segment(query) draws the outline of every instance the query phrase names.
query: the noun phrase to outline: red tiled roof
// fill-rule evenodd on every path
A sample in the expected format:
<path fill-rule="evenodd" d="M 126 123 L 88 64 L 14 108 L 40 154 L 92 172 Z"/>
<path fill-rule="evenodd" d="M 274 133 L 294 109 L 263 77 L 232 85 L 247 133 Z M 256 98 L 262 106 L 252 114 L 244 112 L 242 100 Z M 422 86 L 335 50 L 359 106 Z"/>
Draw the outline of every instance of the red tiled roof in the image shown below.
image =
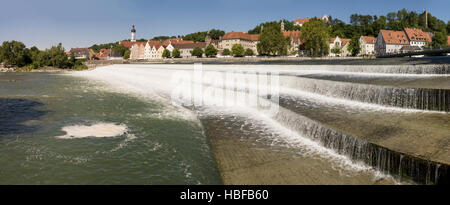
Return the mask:
<path fill-rule="evenodd" d="M 202 48 L 202 49 L 206 48 L 206 43 L 204 42 L 198 42 L 194 43 L 190 43 L 176 44 L 172 45 L 175 47 L 173 48 L 184 49 L 194 49 L 196 47 Z"/>
<path fill-rule="evenodd" d="M 292 40 L 297 43 L 300 41 L 300 37 L 301 33 L 300 31 L 283 31 L 283 35 L 286 37 L 290 37 L 291 39 Z"/>
<path fill-rule="evenodd" d="M 341 42 L 341 47 L 343 47 L 352 40 L 350 39 L 344 39 L 342 38 L 341 40 L 342 44 Z"/>
<path fill-rule="evenodd" d="M 149 46 L 153 47 L 154 46 L 158 45 L 162 45 L 162 42 L 157 40 L 149 40 L 148 42 Z"/>
<path fill-rule="evenodd" d="M 348 39 L 340 38 L 341 42 L 341 47 L 344 47 L 347 43 L 351 41 L 351 39 Z M 331 38 L 330 41 L 330 43 L 335 43 L 333 42 L 337 39 L 335 38 Z"/>
<path fill-rule="evenodd" d="M 109 55 L 111 51 L 111 49 L 101 49 L 100 52 L 95 54 L 98 59 L 102 60 L 106 59 Z"/>
<path fill-rule="evenodd" d="M 120 44 L 124 46 L 125 47 L 131 48 L 136 42 L 126 41 L 120 41 Z"/>
<path fill-rule="evenodd" d="M 371 44 L 375 44 L 376 40 L 376 38 L 371 36 L 362 36 L 363 39 L 366 43 Z"/>
<path fill-rule="evenodd" d="M 427 42 L 431 42 L 431 39 L 429 33 L 425 32 L 424 33 L 421 29 L 409 28 L 404 28 L 405 32 L 410 41 L 418 41 Z"/>
<path fill-rule="evenodd" d="M 175 44 L 187 44 L 194 43 L 194 41 L 190 41 L 184 40 L 181 38 L 170 38 L 172 39 L 168 39 L 163 42 L 164 47 L 165 46 L 168 46 L 170 44 L 174 45 Z"/>
<path fill-rule="evenodd" d="M 400 44 L 405 45 L 409 44 L 409 41 L 407 37 L 405 32 L 403 31 L 384 30 L 380 30 L 382 36 L 386 44 Z"/>
<path fill-rule="evenodd" d="M 330 41 L 330 43 L 335 43 L 333 42 L 337 39 L 335 38 L 331 38 Z"/>
<path fill-rule="evenodd" d="M 447 43 L 449 47 L 450 45 L 450 36 L 448 36 L 448 38 Z"/>
<path fill-rule="evenodd" d="M 301 19 L 296 19 L 294 20 L 294 24 L 303 24 L 308 22 L 313 18 L 303 18 Z M 316 18 L 316 19 L 321 20 L 321 18 L 317 17 Z"/>
<path fill-rule="evenodd" d="M 259 39 L 259 34 L 250 34 L 243 32 L 228 32 L 230 33 L 226 33 L 222 38 L 223 40 L 234 39 L 239 39 L 251 41 L 258 41 Z"/>

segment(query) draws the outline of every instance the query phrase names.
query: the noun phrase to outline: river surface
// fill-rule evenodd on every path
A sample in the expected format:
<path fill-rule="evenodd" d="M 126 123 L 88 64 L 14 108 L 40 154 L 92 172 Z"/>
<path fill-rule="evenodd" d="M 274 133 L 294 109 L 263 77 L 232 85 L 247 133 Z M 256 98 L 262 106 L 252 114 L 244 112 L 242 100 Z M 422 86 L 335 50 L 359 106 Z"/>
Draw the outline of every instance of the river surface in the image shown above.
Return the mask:
<path fill-rule="evenodd" d="M 174 76 L 181 72 L 185 75 L 193 75 L 194 65 L 116 65 L 88 71 L 64 73 L 0 73 L 0 184 L 338 184 L 402 184 L 414 182 L 400 179 L 341 153 L 307 134 L 310 127 L 301 125 L 310 120 L 323 126 L 357 136 L 367 141 L 389 146 L 408 142 L 410 134 L 427 139 L 434 135 L 433 141 L 411 140 L 410 146 L 398 146 L 398 150 L 406 152 L 421 150 L 432 158 L 443 163 L 448 162 L 449 134 L 449 116 L 444 110 L 448 108 L 446 100 L 437 101 L 435 107 L 412 104 L 400 105 L 387 99 L 382 102 L 369 101 L 364 98 L 333 92 L 319 86 L 333 85 L 336 89 L 351 86 L 350 90 L 388 90 L 392 87 L 413 91 L 417 88 L 436 89 L 445 96 L 448 92 L 448 74 L 440 75 L 416 72 L 410 75 L 385 72 L 376 67 L 370 67 L 368 73 L 360 72 L 357 67 L 343 68 L 328 66 L 318 66 L 311 68 L 288 66 L 206 66 L 205 70 L 220 74 L 229 70 L 238 72 L 275 71 L 280 75 L 279 101 L 267 100 L 280 106 L 276 115 L 267 114 L 258 107 L 239 106 L 229 107 L 216 106 L 217 99 L 207 99 L 215 105 L 187 106 L 173 103 Z M 240 91 L 239 85 L 233 93 L 251 92 L 251 86 Z M 413 122 L 417 118 L 426 128 L 418 128 Z M 189 89 L 182 87 L 181 92 L 188 93 Z M 199 84 L 216 85 L 212 81 Z M 358 89 L 352 88 L 352 84 L 358 84 Z M 417 145 L 421 141 L 425 146 Z"/>

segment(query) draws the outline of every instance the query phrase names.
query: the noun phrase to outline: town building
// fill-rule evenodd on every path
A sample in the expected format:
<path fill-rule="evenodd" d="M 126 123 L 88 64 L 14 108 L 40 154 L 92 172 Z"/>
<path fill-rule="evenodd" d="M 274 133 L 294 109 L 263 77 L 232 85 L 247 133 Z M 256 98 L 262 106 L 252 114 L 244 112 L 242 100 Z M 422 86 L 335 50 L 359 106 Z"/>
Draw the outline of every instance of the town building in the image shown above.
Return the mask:
<path fill-rule="evenodd" d="M 375 55 L 375 48 L 376 38 L 371 36 L 361 36 L 359 40 L 361 50 L 360 51 L 360 55 Z"/>
<path fill-rule="evenodd" d="M 404 46 L 406 45 L 410 45 L 410 42 L 405 32 L 404 31 L 384 30 L 380 30 L 380 31 L 377 37 L 375 45 L 375 51 L 376 55 L 383 55 L 395 53 L 400 53 L 400 49 Z"/>
<path fill-rule="evenodd" d="M 173 47 L 179 49 L 180 53 L 180 57 L 183 58 L 192 58 L 192 51 L 197 47 L 201 48 L 204 52 L 207 46 L 207 43 L 205 42 L 197 42 L 195 43 L 175 44 L 173 46 Z"/>
<path fill-rule="evenodd" d="M 89 48 L 71 48 L 70 53 L 73 53 L 75 57 L 75 59 L 89 59 L 90 57 L 90 53 Z"/>
<path fill-rule="evenodd" d="M 347 56 L 351 55 L 351 54 L 348 48 L 349 43 L 351 39 L 346 39 L 336 36 L 336 38 L 332 38 L 330 39 L 329 52 L 329 56 L 333 57 L 340 56 Z M 340 53 L 333 53 L 332 50 L 336 48 L 339 49 L 340 49 Z"/>
<path fill-rule="evenodd" d="M 145 46 L 146 42 L 135 42 L 131 48 L 130 49 L 130 59 L 135 60 L 144 59 L 145 55 L 144 57 Z"/>
<path fill-rule="evenodd" d="M 299 52 L 301 42 L 300 39 L 301 32 L 299 31 L 285 31 L 284 26 L 284 22 L 282 22 L 281 25 L 281 30 L 283 34 L 283 36 L 288 37 L 289 37 L 290 41 L 290 43 L 288 47 L 288 54 L 298 54 Z"/>
<path fill-rule="evenodd" d="M 218 46 L 219 53 L 220 53 L 225 49 L 229 49 L 230 51 L 232 50 L 232 46 L 236 44 L 240 44 L 243 46 L 244 50 L 249 49 L 253 50 L 253 54 L 254 52 L 258 56 L 257 45 L 259 41 L 259 34 L 249 34 L 245 32 L 229 32 L 219 39 Z"/>
<path fill-rule="evenodd" d="M 405 28 L 404 31 L 406 33 L 406 37 L 407 36 L 411 46 L 415 46 L 422 47 L 426 45 L 432 41 L 429 33 L 428 32 L 424 32 L 420 29 L 412 28 Z"/>
<path fill-rule="evenodd" d="M 294 25 L 299 26 L 301 27 L 304 24 L 308 22 L 312 19 L 314 18 L 303 18 L 301 19 L 295 19 L 294 21 Z M 328 15 L 324 15 L 322 18 L 318 17 L 315 17 L 315 19 L 325 21 L 323 22 L 328 22 L 329 20 L 329 19 Z"/>

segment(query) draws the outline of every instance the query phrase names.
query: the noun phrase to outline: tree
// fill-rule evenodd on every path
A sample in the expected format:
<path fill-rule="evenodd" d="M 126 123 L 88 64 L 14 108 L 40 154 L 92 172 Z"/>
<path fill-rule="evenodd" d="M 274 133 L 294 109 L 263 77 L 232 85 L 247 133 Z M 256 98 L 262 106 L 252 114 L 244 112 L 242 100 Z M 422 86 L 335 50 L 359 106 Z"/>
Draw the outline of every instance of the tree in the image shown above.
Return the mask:
<path fill-rule="evenodd" d="M 218 51 L 217 50 L 213 45 L 209 45 L 205 50 L 205 53 L 206 57 L 212 57 L 216 56 Z"/>
<path fill-rule="evenodd" d="M 157 36 L 153 38 L 150 40 L 163 41 L 164 41 L 170 38 L 176 38 L 176 36 Z"/>
<path fill-rule="evenodd" d="M 112 45 L 112 49 L 111 50 L 115 52 L 117 52 L 118 55 L 122 56 L 126 53 L 125 52 L 129 50 L 129 48 L 122 45 L 123 44 L 117 43 Z"/>
<path fill-rule="evenodd" d="M 249 48 L 248 47 L 245 51 L 244 55 L 247 56 L 253 56 L 254 54 L 253 50 Z"/>
<path fill-rule="evenodd" d="M 201 58 L 203 55 L 203 50 L 201 48 L 197 47 L 195 47 L 192 52 L 192 56 L 197 56 L 195 57 Z"/>
<path fill-rule="evenodd" d="M 447 46 L 447 42 L 448 38 L 446 34 L 443 32 L 436 32 L 433 37 L 432 39 L 431 46 L 434 48 L 442 47 L 446 47 Z"/>
<path fill-rule="evenodd" d="M 360 52 L 361 48 L 360 47 L 360 41 L 359 43 L 360 36 L 356 35 L 350 40 L 348 48 L 351 53 L 352 56 L 357 56 Z"/>
<path fill-rule="evenodd" d="M 287 49 L 288 41 L 281 31 L 280 25 L 276 22 L 272 22 L 265 25 L 263 30 L 259 38 L 259 42 L 257 45 L 258 53 L 261 55 L 286 55 L 287 53 Z"/>
<path fill-rule="evenodd" d="M 180 58 L 181 56 L 180 50 L 177 48 L 175 48 L 172 52 L 172 56 L 175 58 Z"/>
<path fill-rule="evenodd" d="M 225 31 L 216 29 L 213 29 L 209 31 L 209 34 L 212 39 L 216 40 L 221 39 L 219 38 L 225 35 Z"/>
<path fill-rule="evenodd" d="M 342 52 L 340 47 L 336 45 L 331 49 L 331 53 L 336 54 L 334 55 L 341 54 L 341 52 Z"/>
<path fill-rule="evenodd" d="M 242 57 L 244 54 L 244 49 L 242 45 L 240 44 L 234 44 L 232 47 L 232 52 L 233 56 L 238 57 Z"/>
<path fill-rule="evenodd" d="M 52 46 L 48 51 L 50 59 L 50 65 L 57 68 L 66 68 L 70 67 L 70 65 L 68 61 L 68 57 L 64 50 L 61 43 L 60 43 L 56 46 Z"/>
<path fill-rule="evenodd" d="M 74 52 L 70 53 L 69 62 L 73 67 L 76 63 L 76 61 L 74 53 L 72 53 Z"/>
<path fill-rule="evenodd" d="M 305 49 L 309 51 L 312 56 L 320 56 L 327 55 L 329 51 L 329 40 L 330 38 L 328 33 L 328 29 L 325 24 L 321 21 L 313 19 L 303 25 L 302 27 L 301 40 L 305 45 Z"/>
<path fill-rule="evenodd" d="M 16 66 L 21 67 L 27 65 L 32 62 L 31 61 L 31 57 L 30 59 L 28 48 L 27 50 L 25 46 L 22 42 L 14 41 L 5 41 L 0 48 L 0 58 L 3 63 L 5 67 L 9 67 Z"/>
<path fill-rule="evenodd" d="M 169 50 L 168 49 L 164 49 L 162 56 L 164 58 L 170 58 L 171 54 Z"/>
<path fill-rule="evenodd" d="M 125 59 L 129 59 L 131 54 L 131 51 L 129 50 L 127 50 L 124 54 L 123 58 Z"/>
<path fill-rule="evenodd" d="M 224 49 L 222 53 L 223 56 L 229 56 L 231 53 L 232 52 L 228 49 Z"/>

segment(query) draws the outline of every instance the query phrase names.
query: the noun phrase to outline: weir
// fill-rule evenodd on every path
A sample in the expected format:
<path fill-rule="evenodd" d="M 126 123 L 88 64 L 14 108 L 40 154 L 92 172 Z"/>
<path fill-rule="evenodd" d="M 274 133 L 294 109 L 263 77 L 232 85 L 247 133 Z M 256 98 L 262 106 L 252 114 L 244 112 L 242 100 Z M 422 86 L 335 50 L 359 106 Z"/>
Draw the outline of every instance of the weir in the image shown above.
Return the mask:
<path fill-rule="evenodd" d="M 279 78 L 280 86 L 279 111 L 271 118 L 285 128 L 320 143 L 324 147 L 344 156 L 357 163 L 361 162 L 389 175 L 396 176 L 403 180 L 410 180 L 422 184 L 449 184 L 449 133 L 450 90 L 438 87 L 434 88 L 423 88 L 419 85 L 413 88 L 357 83 L 336 80 L 318 79 L 298 77 L 298 73 L 316 71 L 326 73 L 340 72 L 343 76 L 347 72 L 402 75 L 402 79 L 414 74 L 414 79 L 422 79 L 421 75 L 450 75 L 450 67 L 446 65 L 385 66 L 270 66 L 261 66 L 260 71 L 273 71 L 281 74 Z M 168 98 L 173 87 L 170 77 L 176 72 L 185 70 L 188 75 L 193 73 L 193 65 L 169 65 L 164 70 L 165 65 L 135 67 L 131 66 L 102 68 L 83 73 L 92 78 L 103 80 L 137 93 L 147 95 L 151 88 L 161 96 Z M 259 66 L 219 65 L 204 66 L 205 71 L 219 72 L 230 71 L 244 75 L 257 72 Z M 204 115 L 210 115 L 218 118 L 218 107 L 207 107 L 214 112 L 203 112 L 203 107 L 190 107 Z M 232 89 L 236 93 L 241 92 L 250 93 L 255 85 L 247 85 L 245 83 Z M 237 157 L 252 158 L 256 156 L 238 156 L 232 153 L 216 153 L 216 156 L 230 157 L 229 163 L 233 164 Z M 224 135 L 222 131 L 208 130 L 208 133 Z M 206 87 L 213 86 L 204 82 L 197 82 Z M 260 132 L 256 132 L 252 134 L 263 137 Z M 349 74 L 347 78 L 355 78 L 354 74 Z M 224 150 L 233 149 L 231 145 Z M 260 109 L 254 112 L 263 113 Z M 195 95 L 192 99 L 200 97 Z"/>
<path fill-rule="evenodd" d="M 368 142 L 360 138 L 345 134 L 305 117 L 281 107 L 279 112 L 274 118 L 280 123 L 288 128 L 297 132 L 302 135 L 320 142 L 323 146 L 334 150 L 339 154 L 347 156 L 352 160 L 362 162 L 384 173 L 396 176 L 402 180 L 407 179 L 423 184 L 449 184 L 449 172 L 448 165 L 422 159 L 386 148 L 373 143 Z"/>
<path fill-rule="evenodd" d="M 450 90 L 444 89 L 409 88 L 405 88 L 373 85 L 352 83 L 313 79 L 296 77 L 282 76 L 280 81 L 282 86 L 319 94 L 331 97 L 339 98 L 381 105 L 404 108 L 426 110 L 439 111 L 450 112 Z"/>

